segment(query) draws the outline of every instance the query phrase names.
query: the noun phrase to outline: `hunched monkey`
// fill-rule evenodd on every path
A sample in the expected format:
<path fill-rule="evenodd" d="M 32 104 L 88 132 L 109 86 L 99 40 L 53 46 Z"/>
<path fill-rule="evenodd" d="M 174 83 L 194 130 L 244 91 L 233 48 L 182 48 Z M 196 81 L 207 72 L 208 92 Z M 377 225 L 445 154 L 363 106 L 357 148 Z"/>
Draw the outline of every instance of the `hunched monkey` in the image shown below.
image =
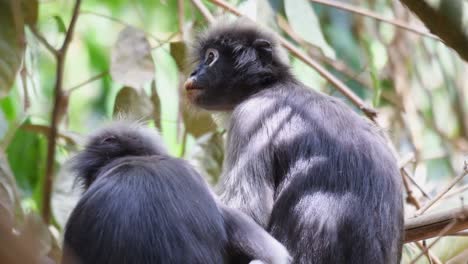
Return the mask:
<path fill-rule="evenodd" d="M 234 263 L 239 259 L 246 261 L 255 260 L 255 263 L 287 264 L 291 261 L 286 249 L 251 219 L 235 209 L 231 209 L 218 202 L 202 177 L 183 160 L 169 156 L 158 135 L 154 130 L 135 123 L 123 122 L 116 122 L 95 132 L 89 139 L 85 149 L 70 160 L 70 167 L 84 186 L 85 191 L 72 213 L 65 227 L 63 264 L 107 264 L 147 264 L 159 263 L 170 264 L 205 264 Z"/>

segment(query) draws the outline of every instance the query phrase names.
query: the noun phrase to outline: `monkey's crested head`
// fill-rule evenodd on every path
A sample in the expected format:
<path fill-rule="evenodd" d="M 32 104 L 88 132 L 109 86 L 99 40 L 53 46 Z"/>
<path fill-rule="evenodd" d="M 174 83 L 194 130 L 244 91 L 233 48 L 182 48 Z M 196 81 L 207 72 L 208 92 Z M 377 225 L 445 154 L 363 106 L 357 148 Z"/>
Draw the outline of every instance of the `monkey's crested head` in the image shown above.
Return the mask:
<path fill-rule="evenodd" d="M 209 110 L 230 110 L 247 97 L 274 84 L 290 77 L 289 69 L 279 56 L 277 41 L 273 35 L 244 20 L 238 20 L 233 23 L 218 23 L 198 37 L 193 50 L 193 56 L 198 64 L 187 81 L 185 87 L 189 100 L 196 105 Z"/>
<path fill-rule="evenodd" d="M 117 121 L 99 129 L 90 136 L 84 149 L 71 160 L 70 169 L 77 174 L 77 178 L 82 181 L 87 189 L 97 177 L 101 169 L 115 160 L 123 157 L 136 156 L 167 155 L 167 151 L 163 145 L 162 140 L 156 130 L 142 125 L 135 122 L 121 121 Z"/>

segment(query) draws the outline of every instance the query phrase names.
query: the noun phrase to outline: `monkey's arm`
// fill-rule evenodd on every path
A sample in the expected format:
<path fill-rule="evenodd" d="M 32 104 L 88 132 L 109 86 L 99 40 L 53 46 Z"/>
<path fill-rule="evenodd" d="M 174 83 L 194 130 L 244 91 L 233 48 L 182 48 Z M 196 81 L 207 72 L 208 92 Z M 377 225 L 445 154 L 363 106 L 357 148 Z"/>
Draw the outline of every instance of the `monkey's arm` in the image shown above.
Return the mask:
<path fill-rule="evenodd" d="M 289 118 L 288 114 L 278 110 L 276 98 L 266 98 L 260 97 L 250 99 L 236 108 L 231 117 L 227 141 L 226 156 L 223 165 L 223 172 L 218 187 L 218 193 L 222 202 L 229 207 L 238 209 L 254 219 L 257 223 L 266 228 L 268 224 L 274 201 L 274 175 L 276 174 L 274 152 L 274 142 L 285 121 Z M 270 122 L 263 122 L 266 118 Z"/>
<path fill-rule="evenodd" d="M 255 261 L 250 262 L 252 263 L 285 264 L 291 263 L 291 258 L 286 248 L 251 219 L 241 212 L 223 205 L 219 205 L 223 216 L 228 237 L 229 245 L 229 250 L 240 253 Z"/>

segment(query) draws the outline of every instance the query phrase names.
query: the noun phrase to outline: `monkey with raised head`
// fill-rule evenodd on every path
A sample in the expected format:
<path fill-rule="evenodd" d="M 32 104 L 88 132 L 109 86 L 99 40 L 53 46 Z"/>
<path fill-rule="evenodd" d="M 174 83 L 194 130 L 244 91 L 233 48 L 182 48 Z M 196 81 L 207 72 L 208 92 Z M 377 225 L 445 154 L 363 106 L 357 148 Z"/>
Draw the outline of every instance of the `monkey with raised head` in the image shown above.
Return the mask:
<path fill-rule="evenodd" d="M 403 207 L 400 176 L 396 161 L 383 136 L 372 124 L 366 121 L 341 101 L 307 87 L 295 78 L 278 54 L 277 40 L 270 34 L 241 20 L 232 24 L 215 26 L 199 36 L 193 52 L 199 63 L 186 82 L 185 87 L 188 98 L 195 105 L 208 110 L 230 114 L 223 170 L 218 188 L 221 201 L 228 206 L 240 209 L 265 228 L 288 249 L 296 263 L 398 263 L 401 257 L 403 228 Z"/>
<path fill-rule="evenodd" d="M 124 122 L 117 122 L 99 130 L 91 135 L 84 150 L 72 158 L 70 166 L 84 186 L 84 193 L 68 219 L 65 230 L 63 264 L 151 264 L 155 263 L 176 264 L 203 264 L 236 263 L 231 261 L 240 258 L 257 263 L 286 264 L 291 261 L 286 249 L 251 219 L 235 209 L 231 209 L 218 202 L 201 176 L 183 160 L 169 156 L 156 132 L 149 128 L 134 123 Z"/>

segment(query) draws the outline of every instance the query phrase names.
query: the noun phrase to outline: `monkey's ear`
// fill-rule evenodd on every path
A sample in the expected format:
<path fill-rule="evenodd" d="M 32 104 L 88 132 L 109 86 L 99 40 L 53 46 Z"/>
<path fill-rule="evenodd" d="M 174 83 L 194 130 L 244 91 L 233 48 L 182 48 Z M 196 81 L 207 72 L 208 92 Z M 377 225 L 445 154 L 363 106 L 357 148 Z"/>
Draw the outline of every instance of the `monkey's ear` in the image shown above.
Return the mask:
<path fill-rule="evenodd" d="M 262 64 L 267 64 L 271 63 L 272 59 L 272 53 L 273 51 L 271 43 L 267 40 L 263 39 L 258 39 L 253 42 L 253 45 L 257 51 L 261 60 L 264 63 Z"/>

